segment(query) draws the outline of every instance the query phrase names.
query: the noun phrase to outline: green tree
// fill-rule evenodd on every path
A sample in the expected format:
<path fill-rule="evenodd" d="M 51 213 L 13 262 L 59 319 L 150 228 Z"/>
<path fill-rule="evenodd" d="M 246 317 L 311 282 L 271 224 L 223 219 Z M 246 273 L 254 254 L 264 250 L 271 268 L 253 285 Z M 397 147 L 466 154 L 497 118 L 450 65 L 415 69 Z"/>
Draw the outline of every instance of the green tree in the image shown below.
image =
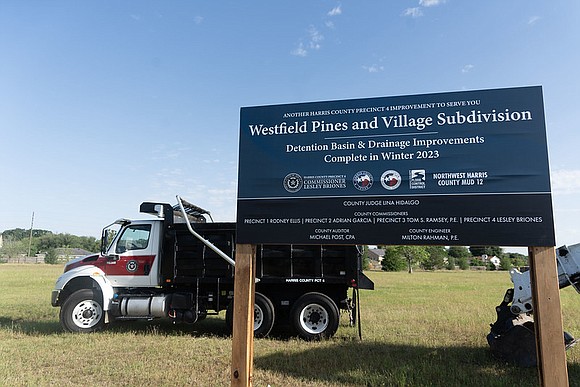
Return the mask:
<path fill-rule="evenodd" d="M 456 263 L 462 271 L 463 270 L 468 270 L 469 268 L 469 263 L 467 257 L 462 256 L 460 257 L 454 258 L 456 259 Z"/>
<path fill-rule="evenodd" d="M 28 245 L 25 240 L 15 240 L 9 237 L 9 238 L 3 240 L 3 244 L 2 253 L 6 255 L 9 258 L 13 258 L 19 255 L 23 254 L 27 254 L 28 249 Z"/>
<path fill-rule="evenodd" d="M 400 254 L 400 252 L 393 246 L 382 246 L 384 253 L 384 257 L 381 263 L 382 265 L 382 270 L 391 272 L 396 271 L 400 271 L 404 270 L 407 266 L 406 260 L 404 256 Z"/>
<path fill-rule="evenodd" d="M 421 262 L 428 258 L 429 254 L 426 248 L 422 246 L 397 246 L 396 248 L 399 252 L 405 259 L 407 261 L 408 269 L 408 273 L 412 274 L 413 270 L 413 265 Z"/>
<path fill-rule="evenodd" d="M 529 256 L 518 253 L 507 253 L 507 255 L 511 261 L 512 266 L 516 267 L 527 266 L 528 266 L 528 257 Z"/>
<path fill-rule="evenodd" d="M 451 256 L 448 256 L 447 261 L 446 268 L 449 270 L 455 270 L 456 262 L 456 261 L 455 257 Z"/>
<path fill-rule="evenodd" d="M 97 239 L 93 237 L 82 236 L 80 237 L 79 238 L 79 246 L 75 246 L 75 247 L 79 247 L 88 251 L 92 252 L 96 252 L 100 251 L 100 240 Z M 366 262 L 366 267 L 363 268 L 368 269 L 368 257 L 367 255 L 367 260 L 362 262 Z"/>
<path fill-rule="evenodd" d="M 56 264 L 58 260 L 58 257 L 55 249 L 53 248 L 51 248 L 47 250 L 44 261 L 47 264 Z"/>
<path fill-rule="evenodd" d="M 363 247 L 362 256 L 362 269 L 364 270 L 368 270 L 370 266 L 370 259 L 368 253 L 368 249 L 369 251 L 368 245 L 364 245 Z M 87 249 L 87 250 L 92 251 L 94 251 L 92 250 Z M 97 250 L 95 250 L 95 251 L 99 251 Z"/>
<path fill-rule="evenodd" d="M 52 248 L 65 247 L 59 245 L 58 237 L 56 235 L 52 234 L 42 235 L 38 240 L 38 242 L 37 247 L 38 251 L 47 251 Z"/>
<path fill-rule="evenodd" d="M 1 234 L 5 238 L 10 238 L 13 240 L 17 241 L 30 238 L 30 229 L 26 230 L 21 228 L 16 228 L 14 229 L 6 230 Z M 51 233 L 50 231 L 37 229 L 32 229 L 32 236 L 33 238 L 42 236 L 43 235 Z"/>
<path fill-rule="evenodd" d="M 500 269 L 503 270 L 510 270 L 512 267 L 512 262 L 509 256 L 504 254 L 500 259 Z"/>
<path fill-rule="evenodd" d="M 457 259 L 458 258 L 466 258 L 466 262 L 471 255 L 467 247 L 463 246 L 450 246 L 448 250 L 448 255 Z"/>
<path fill-rule="evenodd" d="M 428 255 L 423 259 L 420 263 L 423 269 L 428 270 L 442 269 L 445 265 L 445 260 L 448 255 L 446 249 L 442 246 L 426 246 L 425 249 Z"/>
<path fill-rule="evenodd" d="M 486 254 L 485 246 L 470 246 L 469 249 L 470 254 L 475 257 L 479 257 L 485 254 Z"/>
<path fill-rule="evenodd" d="M 90 252 L 96 252 L 100 251 L 100 241 L 93 237 L 82 236 L 78 236 L 70 234 L 54 234 L 50 231 L 33 229 L 32 234 L 32 240 L 30 240 L 30 230 L 18 229 L 7 230 L 2 233 L 4 247 L 0 249 L 0 253 L 10 258 L 14 258 L 21 254 L 28 254 L 29 243 L 30 245 L 30 253 L 33 255 L 43 252 L 48 252 L 49 250 L 63 247 L 68 248 L 81 248 Z"/>
<path fill-rule="evenodd" d="M 504 253 L 503 254 L 503 249 L 499 246 L 489 246 L 488 245 L 486 254 L 489 256 L 494 256 L 501 257 Z"/>

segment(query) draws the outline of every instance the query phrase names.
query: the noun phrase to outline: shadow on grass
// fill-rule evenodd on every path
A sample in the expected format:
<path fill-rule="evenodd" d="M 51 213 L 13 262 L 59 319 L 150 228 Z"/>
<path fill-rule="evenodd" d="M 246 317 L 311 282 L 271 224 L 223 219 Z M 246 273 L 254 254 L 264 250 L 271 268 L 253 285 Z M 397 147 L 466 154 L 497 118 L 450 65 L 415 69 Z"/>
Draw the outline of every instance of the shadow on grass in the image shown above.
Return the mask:
<path fill-rule="evenodd" d="M 159 334 L 171 336 L 172 335 L 187 335 L 193 337 L 205 337 L 210 336 L 224 338 L 232 336 L 226 325 L 225 320 L 217 317 L 209 317 L 193 324 L 181 323 L 174 324 L 170 320 L 166 319 L 147 321 L 116 321 L 110 324 L 106 331 L 119 333 L 132 332 L 138 334 Z"/>
<path fill-rule="evenodd" d="M 209 336 L 224 337 L 228 337 L 231 335 L 227 328 L 225 321 L 219 318 L 207 318 L 194 324 L 174 324 L 167 320 L 137 321 L 115 321 L 108 325 L 104 332 L 125 333 L 131 332 L 138 334 L 189 335 L 193 337 Z M 23 319 L 0 316 L 0 329 L 35 336 L 45 336 L 65 333 L 65 332 L 58 321 L 31 321 Z"/>
<path fill-rule="evenodd" d="M 399 345 L 377 342 L 364 342 L 334 339 L 298 352 L 292 349 L 262 356 L 257 351 L 254 356 L 254 366 L 256 370 L 263 370 L 299 379 L 339 385 L 374 386 L 444 386 L 538 386 L 538 375 L 535 368 L 520 368 L 499 362 L 492 357 L 487 347 L 428 347 Z M 105 332 L 150 335 L 180 335 L 194 337 L 205 337 L 210 336 L 229 338 L 230 334 L 224 320 L 218 317 L 209 317 L 195 324 L 181 324 L 175 325 L 166 320 L 114 322 Z M 0 316 L 0 329 L 35 336 L 64 334 L 58 321 L 31 321 Z M 577 386 L 580 379 L 580 364 L 568 364 L 570 386 Z M 284 341 L 290 337 L 283 328 L 277 335 L 275 331 L 272 340 Z M 580 348 L 571 348 L 572 352 Z"/>
<path fill-rule="evenodd" d="M 254 355 L 255 369 L 267 370 L 290 377 L 338 385 L 375 386 L 470 386 L 538 386 L 538 374 L 536 368 L 520 368 L 499 362 L 493 358 L 487 348 L 467 347 L 426 347 L 352 341 L 334 343 L 294 353 L 281 352 L 265 356 Z M 580 380 L 580 365 L 569 364 L 568 369 L 570 382 Z"/>
<path fill-rule="evenodd" d="M 50 335 L 58 333 L 62 333 L 62 329 L 57 321 L 30 321 L 18 318 L 16 319 L 4 316 L 0 316 L 0 329 L 31 335 Z"/>

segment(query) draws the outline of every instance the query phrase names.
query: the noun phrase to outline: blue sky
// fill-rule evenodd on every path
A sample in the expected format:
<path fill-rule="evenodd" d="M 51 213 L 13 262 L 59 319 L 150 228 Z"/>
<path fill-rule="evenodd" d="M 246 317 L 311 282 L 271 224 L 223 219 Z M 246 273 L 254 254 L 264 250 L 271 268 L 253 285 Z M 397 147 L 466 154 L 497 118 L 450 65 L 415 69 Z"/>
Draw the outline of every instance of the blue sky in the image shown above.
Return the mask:
<path fill-rule="evenodd" d="M 580 56 L 578 49 L 580 3 L 576 1 L 488 1 L 428 0 L 342 2 L 332 1 L 253 2 L 149 1 L 41 1 L 3 0 L 0 4 L 0 204 L 0 230 L 30 227 L 31 215 L 35 213 L 34 228 L 98 237 L 103 226 L 120 217 L 139 217 L 138 206 L 145 199 L 175 203 L 175 194 L 210 210 L 216 220 L 235 221 L 239 119 L 240 107 L 245 106 L 538 85 L 543 85 L 549 146 L 557 244 L 580 243 L 579 211 L 580 171 L 577 135 Z"/>

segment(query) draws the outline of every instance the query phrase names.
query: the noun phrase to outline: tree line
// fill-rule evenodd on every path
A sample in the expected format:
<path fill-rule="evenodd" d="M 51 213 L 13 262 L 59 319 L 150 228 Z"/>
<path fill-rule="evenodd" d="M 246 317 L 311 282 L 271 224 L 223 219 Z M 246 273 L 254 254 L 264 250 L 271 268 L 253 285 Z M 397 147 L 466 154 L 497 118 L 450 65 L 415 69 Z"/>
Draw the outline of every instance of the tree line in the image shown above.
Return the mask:
<path fill-rule="evenodd" d="M 19 228 L 3 231 L 2 238 L 3 243 L 0 249 L 0 254 L 9 258 L 13 258 L 22 255 L 28 255 L 30 250 L 31 256 L 41 253 L 53 253 L 56 248 L 78 248 L 83 249 L 89 252 L 96 252 L 100 251 L 100 240 L 93 237 L 85 236 L 78 236 L 66 233 L 54 233 L 47 230 L 33 229 L 31 239 L 31 231 Z"/>
<path fill-rule="evenodd" d="M 509 270 L 513 267 L 528 266 L 528 256 L 517 253 L 504 253 L 502 248 L 498 246 L 454 246 L 447 247 L 441 246 L 379 246 L 384 252 L 384 257 L 381 263 L 383 271 L 400 271 L 407 270 L 410 274 L 416 267 L 426 270 L 448 269 L 451 270 L 457 269 L 466 270 L 471 266 L 484 266 L 492 270 Z M 492 257 L 498 257 L 500 261 L 498 267 L 489 261 L 484 261 L 483 256 Z"/>
<path fill-rule="evenodd" d="M 522 254 L 514 253 L 504 253 L 500 246 L 452 246 L 448 247 L 440 246 L 377 246 L 384 251 L 384 258 L 381 263 L 384 271 L 405 271 L 412 272 L 414 268 L 420 268 L 424 270 L 455 269 L 467 270 L 471 266 L 486 266 L 490 269 L 495 270 L 496 266 L 483 260 L 483 256 L 491 257 L 495 256 L 500 259 L 499 269 L 504 270 L 528 265 L 528 257 Z M 1 232 L 3 244 L 0 250 L 0 257 L 14 258 L 18 256 L 28 255 L 29 251 L 31 256 L 43 253 L 50 257 L 55 258 L 55 249 L 62 248 L 79 248 L 91 252 L 100 252 L 100 240 L 93 237 L 72 235 L 67 233 L 54 233 L 48 230 L 34 229 L 32 231 L 18 228 Z"/>

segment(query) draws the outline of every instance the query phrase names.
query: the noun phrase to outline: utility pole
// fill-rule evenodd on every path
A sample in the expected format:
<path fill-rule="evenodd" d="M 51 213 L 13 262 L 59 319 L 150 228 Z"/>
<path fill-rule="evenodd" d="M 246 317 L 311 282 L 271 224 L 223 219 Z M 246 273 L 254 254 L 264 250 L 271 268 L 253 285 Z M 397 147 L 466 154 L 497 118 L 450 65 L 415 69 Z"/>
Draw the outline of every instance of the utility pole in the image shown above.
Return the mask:
<path fill-rule="evenodd" d="M 30 230 L 29 245 L 27 257 L 30 257 L 31 251 L 31 246 L 33 230 L 34 214 L 34 212 L 32 212 L 32 217 Z"/>

